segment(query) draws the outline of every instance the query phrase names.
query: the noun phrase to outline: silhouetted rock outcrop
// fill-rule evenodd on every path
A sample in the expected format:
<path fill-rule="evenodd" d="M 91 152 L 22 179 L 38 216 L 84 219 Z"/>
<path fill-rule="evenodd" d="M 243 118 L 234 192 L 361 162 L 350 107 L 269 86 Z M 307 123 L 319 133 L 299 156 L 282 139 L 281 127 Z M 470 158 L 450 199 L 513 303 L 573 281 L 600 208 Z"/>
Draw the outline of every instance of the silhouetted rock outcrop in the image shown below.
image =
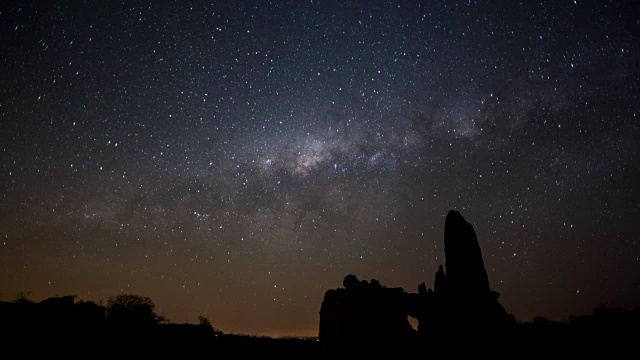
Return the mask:
<path fill-rule="evenodd" d="M 343 282 L 344 288 L 327 291 L 321 309 L 320 338 L 336 340 L 351 338 L 358 338 L 363 339 L 405 337 L 410 336 L 415 332 L 407 320 L 408 294 L 400 288 L 388 288 L 381 285 L 377 280 L 373 279 L 370 283 L 366 281 L 360 281 L 353 275 L 347 275 Z"/>
<path fill-rule="evenodd" d="M 443 294 L 446 293 L 446 284 L 447 278 L 442 265 L 439 265 L 439 270 L 436 272 L 434 284 L 434 291 L 439 294 Z"/>
<path fill-rule="evenodd" d="M 499 294 L 490 289 L 489 283 L 480 248 L 473 226 L 465 220 L 459 212 L 451 210 L 448 214 L 445 223 L 445 232 L 444 236 L 446 264 L 446 280 L 444 280 L 444 287 L 438 284 L 439 279 L 445 279 L 441 266 L 436 276 L 436 294 L 441 293 L 446 302 L 445 307 L 446 321 L 442 326 L 456 332 L 475 331 L 479 328 L 484 331 L 501 329 L 515 323 L 513 317 L 508 314 L 498 301 Z"/>
<path fill-rule="evenodd" d="M 491 290 L 478 241 L 473 226 L 466 221 L 459 212 L 451 210 L 446 218 L 444 235 L 446 266 L 446 273 L 441 264 L 435 275 L 434 290 L 428 289 L 424 283 L 419 285 L 417 294 L 408 294 L 400 288 L 388 288 L 381 286 L 377 280 L 373 280 L 369 283 L 357 279 L 355 275 L 345 277 L 342 288 L 327 291 L 321 307 L 319 337 L 321 341 L 331 342 L 362 338 L 376 338 L 397 339 L 410 338 L 415 333 L 407 321 L 407 316 L 415 317 L 419 320 L 418 332 L 420 336 L 436 338 L 448 338 L 476 334 L 489 335 L 508 329 L 516 323 L 514 317 L 508 314 L 498 301 L 499 294 Z"/>
<path fill-rule="evenodd" d="M 460 295 L 467 294 L 477 295 L 485 293 L 490 291 L 489 283 L 483 261 L 482 255 L 473 226 L 466 221 L 459 212 L 452 210 L 448 214 L 445 222 L 444 239 L 444 243 L 446 263 L 446 275 L 450 285 L 449 291 Z M 442 269 L 441 266 L 438 274 Z"/>

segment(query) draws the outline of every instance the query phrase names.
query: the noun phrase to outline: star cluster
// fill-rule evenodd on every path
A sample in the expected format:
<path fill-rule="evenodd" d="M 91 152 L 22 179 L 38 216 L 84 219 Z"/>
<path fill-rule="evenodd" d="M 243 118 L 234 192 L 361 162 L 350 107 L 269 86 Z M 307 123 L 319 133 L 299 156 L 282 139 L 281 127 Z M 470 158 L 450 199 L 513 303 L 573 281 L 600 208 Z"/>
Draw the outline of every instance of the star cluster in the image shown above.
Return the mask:
<path fill-rule="evenodd" d="M 431 287 L 437 266 L 444 262 L 443 235 L 444 217 L 449 209 L 459 210 L 476 228 L 492 287 L 502 294 L 501 302 L 522 321 L 538 315 L 561 319 L 602 305 L 636 307 L 640 298 L 640 246 L 637 233 L 640 117 L 640 8 L 632 1 L 563 1 L 538 3 L 506 1 L 310 1 L 176 2 L 10 2 L 0 7 L 0 124 L 0 296 L 7 301 L 20 290 L 33 290 L 36 298 L 74 293 L 91 301 L 122 292 L 150 296 L 174 322 L 193 322 L 202 314 L 225 332 L 274 335 L 317 335 L 318 310 L 325 290 L 337 287 L 349 272 L 414 292 L 423 280 Z"/>

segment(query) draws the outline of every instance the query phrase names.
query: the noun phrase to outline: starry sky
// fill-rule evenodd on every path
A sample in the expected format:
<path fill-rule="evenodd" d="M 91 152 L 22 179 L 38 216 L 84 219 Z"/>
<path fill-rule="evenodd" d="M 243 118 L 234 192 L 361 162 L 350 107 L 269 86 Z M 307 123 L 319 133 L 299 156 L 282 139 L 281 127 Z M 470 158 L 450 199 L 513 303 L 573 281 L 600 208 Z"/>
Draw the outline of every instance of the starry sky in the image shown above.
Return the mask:
<path fill-rule="evenodd" d="M 640 305 L 639 177 L 640 173 L 640 7 L 632 1 L 337 1 L 311 0 L 303 1 L 119 1 L 2 1 L 0 16 L 0 300 L 10 301 L 18 291 L 31 290 L 33 299 L 72 294 L 93 302 L 122 292 L 150 296 L 172 322 L 195 322 L 201 314 L 225 332 L 276 336 L 317 334 L 320 304 L 326 289 L 339 287 L 348 273 L 416 293 L 419 282 L 431 287 L 438 265 L 444 263 L 443 232 L 446 211 L 456 208 L 475 226 L 492 288 L 501 293 L 501 303 L 521 321 L 540 315 L 555 319 L 588 312 L 600 305 L 628 308 Z"/>

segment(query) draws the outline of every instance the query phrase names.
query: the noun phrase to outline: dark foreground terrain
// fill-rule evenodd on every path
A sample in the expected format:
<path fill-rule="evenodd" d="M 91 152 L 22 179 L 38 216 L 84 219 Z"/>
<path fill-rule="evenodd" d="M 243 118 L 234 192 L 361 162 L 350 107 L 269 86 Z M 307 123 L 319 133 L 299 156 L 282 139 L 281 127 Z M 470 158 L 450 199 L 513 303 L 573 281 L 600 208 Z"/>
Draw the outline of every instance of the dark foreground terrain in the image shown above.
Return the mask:
<path fill-rule="evenodd" d="M 635 311 L 633 322 L 629 319 L 620 322 L 594 318 L 586 319 L 584 324 L 549 323 L 543 324 L 522 324 L 512 333 L 494 337 L 480 335 L 474 338 L 457 338 L 424 340 L 386 341 L 382 339 L 358 339 L 348 343 L 336 344 L 325 344 L 316 340 L 259 338 L 246 336 L 194 334 L 189 331 L 183 333 L 165 330 L 161 324 L 158 328 L 135 331 L 115 328 L 100 330 L 78 329 L 74 331 L 62 328 L 49 334 L 41 331 L 24 332 L 18 331 L 3 334 L 2 351 L 4 355 L 27 357 L 68 357 L 97 358 L 187 356 L 214 357 L 218 355 L 298 357 L 303 358 L 329 358 L 355 355 L 370 356 L 383 354 L 408 355 L 412 354 L 437 355 L 474 353 L 500 356 L 560 354 L 573 355 L 588 355 L 593 352 L 604 352 L 611 354 L 638 353 L 638 311 Z"/>
<path fill-rule="evenodd" d="M 578 354 L 591 355 L 595 351 L 610 354 L 637 353 L 640 335 L 640 307 L 630 311 L 607 309 L 595 309 L 592 314 L 572 317 L 564 322 L 550 321 L 540 317 L 525 323 L 515 323 L 503 329 L 474 327 L 468 323 L 448 324 L 427 333 L 415 332 L 397 336 L 390 332 L 342 333 L 341 337 L 313 339 L 277 339 L 223 334 L 215 330 L 204 317 L 199 324 L 171 324 L 153 312 L 153 304 L 150 299 L 134 295 L 120 295 L 110 298 L 105 306 L 89 302 L 77 301 L 71 296 L 47 299 L 41 302 L 20 299 L 13 302 L 0 302 L 0 358 L 24 357 L 29 358 L 133 358 L 164 357 L 267 356 L 306 358 L 377 357 L 384 353 L 394 357 L 402 355 L 427 357 L 436 355 L 441 356 L 470 353 L 506 356 L 564 354 L 574 356 Z M 376 318 L 380 314 L 370 313 L 369 326 L 375 328 Z"/>

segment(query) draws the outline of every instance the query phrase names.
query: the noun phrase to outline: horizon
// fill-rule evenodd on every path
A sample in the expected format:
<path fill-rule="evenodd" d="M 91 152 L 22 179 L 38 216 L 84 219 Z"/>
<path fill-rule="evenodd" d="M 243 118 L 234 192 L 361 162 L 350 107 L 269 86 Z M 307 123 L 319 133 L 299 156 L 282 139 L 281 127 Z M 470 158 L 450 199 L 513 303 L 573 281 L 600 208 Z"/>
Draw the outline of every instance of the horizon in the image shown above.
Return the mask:
<path fill-rule="evenodd" d="M 221 331 L 226 335 L 256 337 L 265 337 L 275 339 L 297 339 L 318 340 L 317 328 L 315 335 L 305 335 L 255 334 L 236 333 L 232 332 L 227 332 L 214 326 L 215 331 Z M 83 299 L 76 295 L 58 295 L 48 298 L 40 299 L 32 297 L 31 291 L 26 293 L 18 294 L 14 300 L 5 302 L 17 302 L 17 296 L 22 296 L 32 304 L 36 304 L 44 300 L 62 297 L 73 297 L 75 305 L 81 302 L 91 302 L 103 307 L 103 304 L 108 297 L 99 300 Z M 546 321 L 565 323 L 570 322 L 572 317 L 589 316 L 593 313 L 586 313 L 584 314 L 572 314 L 563 319 L 549 319 L 543 316 L 538 315 L 531 319 L 514 319 L 520 324 L 531 323 L 537 318 L 542 318 Z M 167 317 L 168 314 L 158 311 L 165 318 L 159 323 L 174 324 L 188 324 L 195 325 L 199 323 L 194 321 L 180 322 L 176 322 Z M 625 309 L 606 306 L 602 305 L 597 308 L 593 308 L 593 312 L 599 309 L 605 309 L 613 311 L 630 311 L 639 309 L 640 307 L 632 309 Z M 407 316 L 409 322 L 414 330 L 417 331 L 418 325 L 418 319 Z M 145 296 L 139 294 L 117 294 L 120 295 L 126 295 Z M 0 298 L 0 303 L 6 301 Z M 389 288 L 395 288 L 392 286 Z"/>
<path fill-rule="evenodd" d="M 37 300 L 70 293 L 91 301 L 126 292 L 150 297 L 172 322 L 194 323 L 201 314 L 225 332 L 285 336 L 317 336 L 320 307 L 326 290 L 338 288 L 349 273 L 415 294 L 422 282 L 433 288 L 434 274 L 444 260 L 444 219 L 450 209 L 459 210 L 476 231 L 491 289 L 500 293 L 500 304 L 522 322 L 539 315 L 557 321 L 603 306 L 630 309 L 640 305 L 639 185 L 640 181 L 640 42 L 639 3 L 631 2 L 566 1 L 542 4 L 464 1 L 373 3 L 316 0 L 307 2 L 157 3 L 26 3 L 11 1 L 0 5 L 2 81 L 0 103 L 0 299 L 8 301 L 20 291 L 32 290 Z"/>
<path fill-rule="evenodd" d="M 267 337 L 275 339 L 284 338 L 318 338 L 318 327 L 316 322 L 312 328 L 307 330 L 307 334 L 293 333 L 265 332 L 266 333 L 249 333 L 232 331 L 228 331 L 213 324 L 215 329 L 223 331 L 226 335 L 233 335 L 263 337 Z M 541 317 L 551 321 L 566 322 L 573 316 L 590 315 L 593 310 L 604 308 L 615 310 L 634 310 L 637 306 L 626 309 L 621 307 L 612 306 L 609 304 L 602 303 L 587 312 L 581 313 L 571 313 L 562 318 L 550 318 L 542 314 L 535 314 L 527 319 L 516 318 L 515 320 L 520 324 L 532 321 L 535 317 Z M 84 298 L 76 294 L 70 295 L 58 294 L 40 299 L 32 296 L 34 294 L 30 291 L 25 292 L 19 292 L 17 296 L 21 294 L 25 295 L 29 300 L 37 302 L 53 297 L 66 296 L 73 296 L 76 301 L 89 301 L 100 305 L 111 296 L 116 295 L 132 294 L 124 292 L 109 295 L 96 299 Z M 170 324 L 197 324 L 195 320 L 177 321 L 173 320 L 170 314 L 163 311 L 161 306 L 156 303 L 157 312 L 166 316 Z M 417 330 L 418 323 L 418 319 L 407 316 L 409 322 L 414 330 Z M 382 283 L 389 288 L 400 288 L 397 286 Z M 408 293 L 416 293 L 408 289 L 401 288 Z M 434 285 L 427 282 L 427 286 L 431 288 Z M 0 295 L 0 302 L 5 301 Z M 133 294 L 137 295 L 146 296 L 145 294 Z M 342 283 L 335 287 L 342 287 Z"/>

